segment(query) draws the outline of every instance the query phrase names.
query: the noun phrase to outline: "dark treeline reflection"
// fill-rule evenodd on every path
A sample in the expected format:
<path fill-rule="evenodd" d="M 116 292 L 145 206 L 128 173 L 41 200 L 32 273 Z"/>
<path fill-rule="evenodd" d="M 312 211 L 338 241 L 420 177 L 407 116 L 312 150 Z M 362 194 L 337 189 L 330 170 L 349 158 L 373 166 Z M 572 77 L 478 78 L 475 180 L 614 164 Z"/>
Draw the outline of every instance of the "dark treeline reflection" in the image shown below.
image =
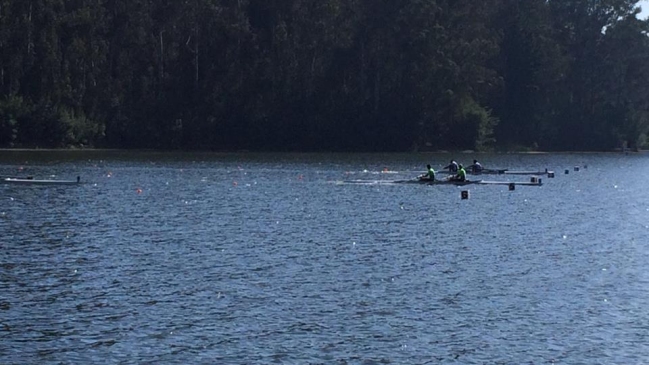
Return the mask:
<path fill-rule="evenodd" d="M 0 147 L 97 147 L 226 150 L 279 150 L 402 151 L 432 149 L 477 149 L 606 150 L 628 143 L 629 147 L 644 147 L 649 127 L 649 22 L 638 20 L 635 0 L 88 0 L 0 0 Z"/>

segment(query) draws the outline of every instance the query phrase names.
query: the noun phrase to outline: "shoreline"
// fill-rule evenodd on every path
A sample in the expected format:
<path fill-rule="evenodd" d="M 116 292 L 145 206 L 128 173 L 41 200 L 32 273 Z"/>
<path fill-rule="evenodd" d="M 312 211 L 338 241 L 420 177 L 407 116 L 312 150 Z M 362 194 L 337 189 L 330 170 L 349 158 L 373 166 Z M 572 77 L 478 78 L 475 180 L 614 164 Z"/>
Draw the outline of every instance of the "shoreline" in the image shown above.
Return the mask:
<path fill-rule="evenodd" d="M 172 154 L 176 153 L 181 154 L 185 153 L 206 154 L 455 154 L 462 155 L 473 154 L 477 155 L 502 154 L 538 155 L 557 154 L 641 154 L 649 151 L 649 150 L 631 150 L 623 151 L 619 149 L 607 151 L 499 151 L 479 152 L 470 150 L 458 151 L 445 150 L 431 151 L 268 151 L 246 150 L 217 151 L 203 150 L 174 150 L 152 149 L 125 149 L 103 148 L 85 148 L 81 149 L 75 148 L 0 148 L 0 152 L 23 152 L 28 153 L 49 152 L 59 152 L 82 153 L 88 152 L 109 153 L 157 153 Z"/>

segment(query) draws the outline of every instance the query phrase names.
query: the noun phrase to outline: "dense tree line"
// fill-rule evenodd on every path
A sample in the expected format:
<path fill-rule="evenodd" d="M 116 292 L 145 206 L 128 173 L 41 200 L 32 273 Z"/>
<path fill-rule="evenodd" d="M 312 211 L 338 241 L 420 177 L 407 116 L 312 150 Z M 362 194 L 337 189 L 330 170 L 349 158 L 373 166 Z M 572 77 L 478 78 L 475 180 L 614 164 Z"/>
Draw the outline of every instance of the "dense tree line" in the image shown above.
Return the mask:
<path fill-rule="evenodd" d="M 96 147 L 237 150 L 360 150 L 483 149 L 608 150 L 628 141 L 631 146 L 644 146 L 649 130 L 649 22 L 637 20 L 637 1 L 629 0 L 61 0 L 0 0 L 0 147 Z"/>

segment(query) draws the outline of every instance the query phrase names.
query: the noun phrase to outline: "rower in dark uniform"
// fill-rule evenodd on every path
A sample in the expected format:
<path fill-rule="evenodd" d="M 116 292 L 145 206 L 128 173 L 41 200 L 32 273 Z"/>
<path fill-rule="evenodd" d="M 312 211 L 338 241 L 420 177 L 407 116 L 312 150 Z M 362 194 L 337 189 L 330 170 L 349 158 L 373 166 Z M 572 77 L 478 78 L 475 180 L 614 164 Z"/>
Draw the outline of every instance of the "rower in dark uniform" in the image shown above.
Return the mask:
<path fill-rule="evenodd" d="M 470 169 L 472 173 L 477 174 L 481 173 L 483 170 L 483 168 L 481 164 L 475 159 L 474 158 L 473 163 L 469 168 Z"/>
<path fill-rule="evenodd" d="M 448 169 L 450 173 L 451 172 L 457 172 L 458 170 L 458 164 L 455 160 L 451 160 L 449 165 L 446 166 L 442 169 Z"/>

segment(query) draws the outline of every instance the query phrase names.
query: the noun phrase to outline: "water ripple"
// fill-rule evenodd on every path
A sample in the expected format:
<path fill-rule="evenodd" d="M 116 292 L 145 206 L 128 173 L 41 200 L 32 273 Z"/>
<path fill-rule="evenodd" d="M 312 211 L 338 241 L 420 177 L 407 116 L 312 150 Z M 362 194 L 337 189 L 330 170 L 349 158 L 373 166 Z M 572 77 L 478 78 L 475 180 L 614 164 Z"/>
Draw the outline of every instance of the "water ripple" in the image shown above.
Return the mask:
<path fill-rule="evenodd" d="M 345 179 L 351 170 L 355 177 L 399 179 L 412 177 L 398 171 L 417 171 L 420 155 L 354 156 L 324 158 L 320 155 L 251 158 L 227 155 L 199 161 L 126 159 L 31 165 L 32 172 L 62 175 L 75 167 L 89 184 L 71 188 L 0 187 L 0 232 L 0 364 L 106 363 L 111 364 L 177 364 L 200 363 L 239 364 L 382 364 L 587 363 L 642 364 L 649 357 L 648 262 L 649 195 L 641 182 L 649 176 L 643 159 L 593 155 L 493 156 L 493 162 L 521 169 L 556 168 L 587 163 L 590 169 L 557 177 L 540 188 L 472 187 L 469 201 L 459 199 L 460 189 L 445 186 L 343 185 L 328 182 Z M 619 179 L 619 165 L 639 173 L 633 181 Z M 380 173 L 385 165 L 395 173 L 384 176 Z"/>

